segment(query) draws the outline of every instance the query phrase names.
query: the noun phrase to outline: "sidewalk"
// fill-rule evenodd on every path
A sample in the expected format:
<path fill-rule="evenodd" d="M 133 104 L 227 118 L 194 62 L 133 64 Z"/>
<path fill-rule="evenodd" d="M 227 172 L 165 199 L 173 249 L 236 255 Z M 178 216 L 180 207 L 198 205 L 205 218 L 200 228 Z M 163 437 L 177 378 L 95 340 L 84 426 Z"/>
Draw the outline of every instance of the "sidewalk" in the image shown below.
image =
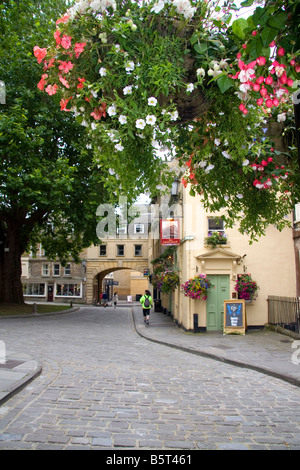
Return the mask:
<path fill-rule="evenodd" d="M 285 381 L 300 387 L 300 337 L 297 344 L 294 339 L 288 336 L 264 329 L 260 330 L 250 330 L 244 335 L 224 335 L 220 332 L 210 332 L 194 334 L 185 332 L 175 324 L 171 318 L 163 313 L 151 311 L 149 327 L 144 324 L 141 308 L 133 306 L 132 310 L 136 329 L 139 335 L 151 341 L 171 347 L 180 349 L 187 352 L 212 359 L 235 366 L 251 369 Z"/>

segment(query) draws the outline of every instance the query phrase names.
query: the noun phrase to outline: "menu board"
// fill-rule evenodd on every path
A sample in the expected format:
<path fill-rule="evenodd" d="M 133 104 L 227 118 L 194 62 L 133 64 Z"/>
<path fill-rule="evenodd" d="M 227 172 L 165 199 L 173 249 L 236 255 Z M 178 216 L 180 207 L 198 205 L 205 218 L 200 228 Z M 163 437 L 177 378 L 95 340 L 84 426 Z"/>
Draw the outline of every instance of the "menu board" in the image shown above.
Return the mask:
<path fill-rule="evenodd" d="M 245 314 L 245 299 L 233 300 L 224 300 L 224 334 L 245 334 L 246 327 Z"/>

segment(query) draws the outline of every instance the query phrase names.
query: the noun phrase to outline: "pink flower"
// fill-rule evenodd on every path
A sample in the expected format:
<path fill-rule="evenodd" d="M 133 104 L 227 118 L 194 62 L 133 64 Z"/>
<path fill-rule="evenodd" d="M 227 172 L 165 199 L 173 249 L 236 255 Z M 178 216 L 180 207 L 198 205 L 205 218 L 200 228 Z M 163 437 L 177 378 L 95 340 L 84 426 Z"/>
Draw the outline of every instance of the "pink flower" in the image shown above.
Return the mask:
<path fill-rule="evenodd" d="M 265 78 L 265 82 L 267 85 L 271 85 L 272 81 L 273 83 L 273 78 L 270 76 L 269 76 Z"/>
<path fill-rule="evenodd" d="M 103 117 L 101 116 L 106 117 L 106 103 L 101 103 L 100 107 L 99 108 L 95 108 L 93 112 L 90 113 L 91 117 L 92 116 L 97 120 L 99 120 Z"/>
<path fill-rule="evenodd" d="M 70 88 L 69 84 L 67 80 L 61 76 L 59 76 L 59 79 L 62 84 L 67 88 Z"/>
<path fill-rule="evenodd" d="M 48 75 L 47 74 L 43 74 L 40 81 L 37 86 L 41 91 L 44 91 L 44 87 L 46 83 L 46 78 L 48 78 Z"/>
<path fill-rule="evenodd" d="M 262 66 L 266 64 L 266 58 L 263 56 L 261 56 L 257 58 L 256 61 L 259 66 Z"/>
<path fill-rule="evenodd" d="M 79 84 L 77 85 L 77 89 L 82 89 L 84 86 L 85 79 L 83 78 L 78 78 Z"/>
<path fill-rule="evenodd" d="M 283 47 L 280 47 L 277 52 L 277 54 L 279 57 L 283 57 L 285 53 L 285 51 Z"/>
<path fill-rule="evenodd" d="M 38 46 L 34 46 L 33 51 L 34 51 L 34 55 L 37 59 L 38 63 L 41 63 L 43 59 L 46 55 L 47 53 L 47 49 L 45 48 L 41 48 Z"/>
<path fill-rule="evenodd" d="M 63 99 L 60 101 L 61 111 L 71 111 L 71 110 L 66 108 L 66 107 L 68 103 L 71 99 L 72 97 L 64 99 Z"/>
<path fill-rule="evenodd" d="M 57 30 L 54 33 L 54 39 L 56 40 L 56 44 L 57 46 L 61 44 L 61 39 L 60 37 L 61 31 Z"/>
<path fill-rule="evenodd" d="M 59 61 L 61 65 L 58 66 L 59 70 L 61 70 L 65 73 L 67 73 L 71 70 L 73 69 L 74 65 L 72 62 L 68 61 L 69 62 L 65 61 Z"/>
<path fill-rule="evenodd" d="M 63 16 L 64 17 L 62 17 L 56 21 L 56 25 L 60 24 L 61 23 L 67 23 L 70 17 L 70 14 L 69 16 L 66 12 Z"/>
<path fill-rule="evenodd" d="M 75 53 L 75 57 L 78 58 L 79 56 L 83 51 L 86 44 L 87 43 L 75 43 L 75 48 L 74 46 Z"/>
<path fill-rule="evenodd" d="M 58 87 L 55 83 L 54 85 L 48 85 L 46 89 L 45 90 L 50 96 L 56 94 Z"/>
<path fill-rule="evenodd" d="M 71 39 L 73 39 L 69 36 L 63 35 L 62 39 L 61 40 L 61 46 L 65 49 L 69 49 L 71 46 Z"/>

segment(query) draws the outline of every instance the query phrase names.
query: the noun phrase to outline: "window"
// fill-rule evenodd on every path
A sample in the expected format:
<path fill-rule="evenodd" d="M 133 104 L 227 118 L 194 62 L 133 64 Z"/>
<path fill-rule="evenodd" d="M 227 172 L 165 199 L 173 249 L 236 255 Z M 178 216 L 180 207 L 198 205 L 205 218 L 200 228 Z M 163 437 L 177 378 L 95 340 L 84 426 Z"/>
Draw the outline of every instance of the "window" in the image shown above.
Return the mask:
<path fill-rule="evenodd" d="M 142 245 L 135 245 L 135 256 L 142 256 Z"/>
<path fill-rule="evenodd" d="M 66 276 L 70 276 L 71 274 L 71 269 L 70 264 L 67 264 L 64 268 L 64 275 Z"/>
<path fill-rule="evenodd" d="M 60 274 L 60 265 L 58 264 L 54 264 L 53 267 L 53 275 L 55 276 L 59 276 Z"/>
<path fill-rule="evenodd" d="M 99 255 L 102 256 L 106 256 L 107 252 L 107 246 L 105 245 L 100 245 Z"/>
<path fill-rule="evenodd" d="M 125 248 L 124 245 L 117 245 L 117 256 L 124 256 L 125 252 Z"/>
<path fill-rule="evenodd" d="M 76 296 L 77 297 L 81 297 L 81 284 L 69 284 L 65 283 L 67 284 L 57 284 L 56 287 L 56 296 L 67 296 L 72 297 Z"/>
<path fill-rule="evenodd" d="M 127 234 L 127 225 L 122 225 L 119 227 L 117 227 L 117 234 Z"/>
<path fill-rule="evenodd" d="M 42 267 L 42 276 L 49 276 L 49 265 L 47 264 L 43 264 Z"/>
<path fill-rule="evenodd" d="M 136 224 L 134 224 L 134 233 L 137 234 L 144 234 L 144 224 L 138 223 Z"/>
<path fill-rule="evenodd" d="M 32 283 L 28 283 L 23 285 L 23 292 L 25 296 L 44 296 L 45 294 L 45 284 Z"/>
<path fill-rule="evenodd" d="M 220 218 L 208 218 L 208 230 L 209 234 L 216 231 L 223 235 L 224 235 L 224 221 Z"/>

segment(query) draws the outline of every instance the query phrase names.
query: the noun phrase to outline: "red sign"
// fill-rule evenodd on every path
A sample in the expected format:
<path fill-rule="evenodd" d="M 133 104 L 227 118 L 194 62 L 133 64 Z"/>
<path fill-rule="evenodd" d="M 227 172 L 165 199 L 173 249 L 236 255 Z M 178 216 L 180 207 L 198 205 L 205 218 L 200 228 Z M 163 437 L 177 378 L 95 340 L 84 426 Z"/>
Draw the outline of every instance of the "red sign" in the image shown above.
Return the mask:
<path fill-rule="evenodd" d="M 180 243 L 180 232 L 179 219 L 161 219 L 160 222 L 160 237 L 161 245 L 179 245 Z"/>

